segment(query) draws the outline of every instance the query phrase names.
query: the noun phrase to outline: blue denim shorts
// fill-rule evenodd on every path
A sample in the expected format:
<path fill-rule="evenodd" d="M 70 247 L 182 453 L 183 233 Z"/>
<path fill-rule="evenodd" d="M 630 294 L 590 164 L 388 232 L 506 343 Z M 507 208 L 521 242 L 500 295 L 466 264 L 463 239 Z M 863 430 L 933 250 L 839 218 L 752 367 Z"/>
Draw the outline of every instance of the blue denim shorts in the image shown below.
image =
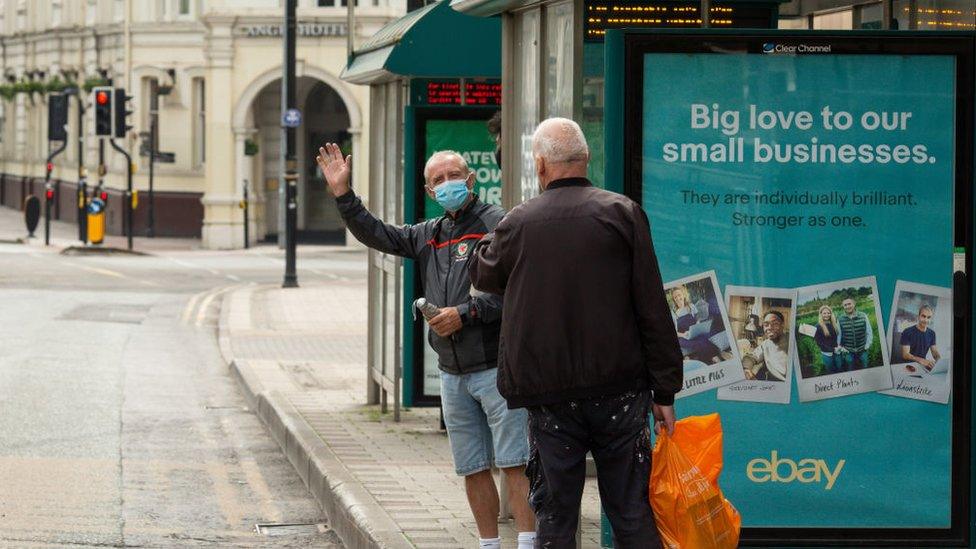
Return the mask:
<path fill-rule="evenodd" d="M 458 375 L 441 372 L 441 397 L 444 416 L 457 475 L 467 476 L 493 467 L 505 468 L 525 465 L 528 460 L 527 413 L 525 409 L 509 410 L 504 398 L 499 394 L 496 383 L 497 367 L 480 372 Z"/>

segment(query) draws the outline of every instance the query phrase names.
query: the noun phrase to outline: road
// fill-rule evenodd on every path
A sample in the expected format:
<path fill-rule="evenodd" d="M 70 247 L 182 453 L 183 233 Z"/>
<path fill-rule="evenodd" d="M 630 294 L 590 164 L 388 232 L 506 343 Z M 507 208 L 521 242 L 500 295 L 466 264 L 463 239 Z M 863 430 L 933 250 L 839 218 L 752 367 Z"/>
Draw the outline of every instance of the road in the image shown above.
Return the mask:
<path fill-rule="evenodd" d="M 0 207 L 0 535 L 0 547 L 341 547 L 322 513 L 255 414 L 249 410 L 218 351 L 215 330 L 222 292 L 235 285 L 281 281 L 284 254 L 272 246 L 232 252 L 179 249 L 158 250 L 148 255 L 61 255 L 55 246 L 7 243 L 23 235 L 16 212 Z M 299 251 L 299 282 L 321 278 L 365 278 L 365 253 L 337 248 L 302 247 Z M 291 528 L 274 527 L 258 534 L 257 523 L 311 525 Z M 55 234 L 70 235 L 71 227 L 58 225 Z M 138 238 L 137 247 L 150 245 Z"/>

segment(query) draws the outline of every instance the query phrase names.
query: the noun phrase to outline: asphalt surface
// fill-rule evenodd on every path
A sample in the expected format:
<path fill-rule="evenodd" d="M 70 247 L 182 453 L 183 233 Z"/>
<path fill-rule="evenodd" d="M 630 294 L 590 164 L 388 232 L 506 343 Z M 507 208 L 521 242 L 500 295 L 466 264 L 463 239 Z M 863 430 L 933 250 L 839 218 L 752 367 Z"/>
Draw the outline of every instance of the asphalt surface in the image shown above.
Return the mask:
<path fill-rule="evenodd" d="M 215 328 L 223 291 L 240 284 L 280 282 L 284 267 L 282 251 L 270 246 L 231 252 L 194 251 L 192 241 L 155 243 L 137 238 L 137 249 L 150 249 L 149 256 L 59 254 L 72 232 L 72 226 L 56 225 L 57 246 L 43 247 L 42 242 L 8 243 L 24 236 L 18 213 L 0 207 L 0 547 L 341 547 L 323 514 L 254 412 L 249 410 L 218 351 Z M 365 278 L 365 252 L 325 247 L 300 247 L 298 280 Z M 298 524 L 307 526 L 273 527 L 258 534 L 257 524 Z"/>

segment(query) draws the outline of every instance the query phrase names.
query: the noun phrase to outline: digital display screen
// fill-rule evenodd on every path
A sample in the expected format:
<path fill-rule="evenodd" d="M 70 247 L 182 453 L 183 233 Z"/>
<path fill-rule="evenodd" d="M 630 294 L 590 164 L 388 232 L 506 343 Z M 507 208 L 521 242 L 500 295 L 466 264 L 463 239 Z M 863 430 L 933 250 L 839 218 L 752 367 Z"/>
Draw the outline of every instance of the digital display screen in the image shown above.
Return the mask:
<path fill-rule="evenodd" d="M 496 82 L 465 82 L 463 97 L 460 80 L 452 81 L 428 81 L 426 87 L 426 104 L 431 105 L 501 105 L 501 84 Z"/>
<path fill-rule="evenodd" d="M 609 0 L 592 0 L 585 3 L 585 39 L 591 41 L 602 41 L 608 29 L 675 28 L 698 28 L 702 26 L 700 6 L 696 3 L 652 2 L 648 1 L 634 2 L 621 2 Z M 773 25 L 775 8 L 768 5 L 752 6 L 748 7 L 717 4 L 710 7 L 709 25 L 713 28 L 769 28 Z"/>

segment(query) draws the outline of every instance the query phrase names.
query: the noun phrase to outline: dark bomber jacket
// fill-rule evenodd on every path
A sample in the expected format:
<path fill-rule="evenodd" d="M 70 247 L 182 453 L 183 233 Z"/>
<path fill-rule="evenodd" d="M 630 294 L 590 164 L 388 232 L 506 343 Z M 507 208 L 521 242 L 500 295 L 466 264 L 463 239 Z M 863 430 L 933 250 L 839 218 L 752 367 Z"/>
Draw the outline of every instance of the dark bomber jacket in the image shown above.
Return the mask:
<path fill-rule="evenodd" d="M 511 408 L 544 405 L 574 399 L 592 398 L 651 388 L 657 404 L 670 405 L 683 384 L 682 356 L 666 299 L 651 240 L 648 220 L 642 208 L 629 198 L 593 187 L 584 177 L 553 181 L 541 195 L 514 208 L 491 234 L 477 244 L 469 271 L 475 288 L 505 295 L 497 386 Z"/>
<path fill-rule="evenodd" d="M 471 288 L 468 272 L 468 261 L 475 243 L 487 233 L 494 229 L 505 213 L 501 208 L 483 203 L 476 196 L 461 210 L 456 219 L 446 215 L 417 224 L 399 227 L 385 223 L 373 216 L 364 206 L 360 198 L 351 191 L 336 198 L 340 213 L 353 235 L 366 246 L 382 252 L 417 260 L 423 277 L 424 296 L 429 302 L 439 307 L 457 306 L 463 327 L 449 338 L 440 337 L 432 329 L 429 333 L 429 342 L 438 355 L 439 369 L 452 374 L 472 373 L 496 367 L 502 303 L 502 297 L 480 292 Z"/>

